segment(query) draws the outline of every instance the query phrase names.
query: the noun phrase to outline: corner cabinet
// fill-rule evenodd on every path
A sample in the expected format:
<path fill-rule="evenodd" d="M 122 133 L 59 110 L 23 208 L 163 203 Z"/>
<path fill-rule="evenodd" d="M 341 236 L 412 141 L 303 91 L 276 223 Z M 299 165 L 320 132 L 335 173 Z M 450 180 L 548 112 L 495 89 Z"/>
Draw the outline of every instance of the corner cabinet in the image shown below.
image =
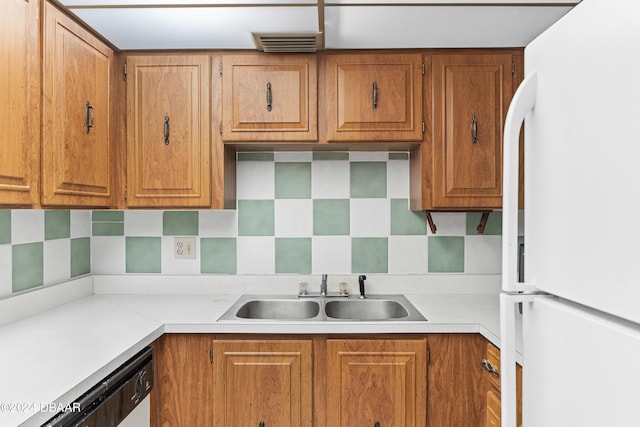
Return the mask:
<path fill-rule="evenodd" d="M 224 141 L 234 142 L 245 141 L 259 142 L 266 141 L 277 142 L 314 141 L 318 140 L 317 123 L 317 57 L 313 55 L 272 55 L 255 54 L 251 55 L 224 55 L 222 61 L 221 73 L 223 82 L 222 135 Z"/>
<path fill-rule="evenodd" d="M 126 83 L 127 97 L 127 180 L 126 203 L 128 207 L 209 207 L 211 203 L 211 124 L 211 57 L 206 55 L 169 55 L 131 56 L 126 57 L 127 73 Z"/>
<path fill-rule="evenodd" d="M 427 57 L 427 73 L 430 82 L 425 89 L 425 99 L 432 109 L 432 124 L 429 134 L 422 146 L 412 151 L 411 204 L 412 210 L 481 210 L 500 209 L 502 205 L 502 184 L 503 134 L 504 120 L 514 91 L 517 63 L 523 59 L 513 51 L 482 53 L 436 54 Z"/>
<path fill-rule="evenodd" d="M 326 140 L 331 141 L 380 141 L 384 142 L 401 141 L 423 141 L 422 91 L 423 69 L 421 54 L 355 54 L 328 54 L 325 59 L 326 113 Z"/>
<path fill-rule="evenodd" d="M 214 376 L 213 387 L 214 426 L 226 427 L 247 426 L 277 427 L 282 426 L 311 427 L 313 423 L 312 415 L 313 411 L 312 391 L 313 385 L 313 346 L 311 340 L 237 340 L 213 339 Z"/>
<path fill-rule="evenodd" d="M 3 0 L 0 4 L 0 55 L 2 62 L 0 77 L 0 92 L 3 98 L 0 104 L 0 128 L 2 132 L 0 139 L 0 205 L 19 205 L 30 206 L 38 201 L 37 183 L 39 166 L 40 128 L 40 83 L 39 36 L 39 0 Z"/>
<path fill-rule="evenodd" d="M 487 427 L 500 427 L 501 423 L 501 399 L 500 364 L 500 350 L 490 342 L 486 342 L 486 350 L 485 357 L 481 360 L 481 365 L 486 372 L 483 374 L 486 382 L 486 395 L 485 421 L 484 425 Z M 522 426 L 522 367 L 516 364 L 516 422 L 517 426 Z"/>
<path fill-rule="evenodd" d="M 41 205 L 84 206 L 109 207 L 113 202 L 113 191 L 111 131 L 111 77 L 114 55 L 111 49 L 77 23 L 48 2 L 44 2 L 43 99 Z"/>
<path fill-rule="evenodd" d="M 426 353 L 426 339 L 389 339 L 385 340 L 335 339 L 328 339 L 326 343 L 326 425 L 338 427 L 362 426 L 373 427 L 420 427 L 426 425 L 426 412 L 425 403 L 427 398 Z"/>

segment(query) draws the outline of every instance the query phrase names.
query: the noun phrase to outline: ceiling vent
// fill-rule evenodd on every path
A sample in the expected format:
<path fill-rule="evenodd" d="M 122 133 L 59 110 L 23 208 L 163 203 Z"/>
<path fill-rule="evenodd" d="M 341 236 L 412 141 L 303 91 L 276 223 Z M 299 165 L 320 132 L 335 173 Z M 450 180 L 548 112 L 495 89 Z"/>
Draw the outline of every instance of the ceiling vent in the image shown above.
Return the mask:
<path fill-rule="evenodd" d="M 252 33 L 254 40 L 257 49 L 266 52 L 275 53 L 310 52 L 315 52 L 322 49 L 322 33 Z"/>

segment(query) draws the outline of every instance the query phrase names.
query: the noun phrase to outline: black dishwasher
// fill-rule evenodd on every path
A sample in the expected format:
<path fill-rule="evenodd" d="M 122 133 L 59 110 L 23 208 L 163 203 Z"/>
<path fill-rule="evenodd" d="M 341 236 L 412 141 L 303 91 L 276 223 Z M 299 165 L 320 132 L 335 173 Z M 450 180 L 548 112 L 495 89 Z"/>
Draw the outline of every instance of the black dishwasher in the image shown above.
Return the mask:
<path fill-rule="evenodd" d="M 115 427 L 148 395 L 153 386 L 153 353 L 151 347 L 146 347 L 68 406 L 74 410 L 58 413 L 41 427 Z"/>

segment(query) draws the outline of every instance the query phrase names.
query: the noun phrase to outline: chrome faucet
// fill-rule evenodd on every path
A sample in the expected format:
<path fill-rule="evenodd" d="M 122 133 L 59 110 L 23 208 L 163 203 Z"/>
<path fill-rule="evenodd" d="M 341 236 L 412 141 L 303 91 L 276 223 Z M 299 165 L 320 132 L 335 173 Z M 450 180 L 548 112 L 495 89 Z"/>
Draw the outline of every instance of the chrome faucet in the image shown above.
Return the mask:
<path fill-rule="evenodd" d="M 358 279 L 359 281 L 359 285 L 360 297 L 358 297 L 362 299 L 366 298 L 365 289 L 365 284 L 366 276 L 364 275 L 360 275 Z"/>
<path fill-rule="evenodd" d="M 322 277 L 320 287 L 320 293 L 322 296 L 326 296 L 327 294 L 327 274 L 322 274 Z"/>

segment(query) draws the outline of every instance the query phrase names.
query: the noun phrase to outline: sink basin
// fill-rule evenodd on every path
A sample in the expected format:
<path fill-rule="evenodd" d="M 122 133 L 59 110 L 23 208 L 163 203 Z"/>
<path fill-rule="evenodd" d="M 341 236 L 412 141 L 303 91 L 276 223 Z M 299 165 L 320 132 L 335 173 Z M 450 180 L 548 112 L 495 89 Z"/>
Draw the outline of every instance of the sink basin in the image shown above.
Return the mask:
<path fill-rule="evenodd" d="M 385 320 L 406 318 L 409 314 L 403 305 L 394 300 L 384 299 L 353 299 L 349 300 L 342 300 L 330 301 L 325 304 L 325 313 L 327 317 L 336 319 L 351 320 Z"/>
<path fill-rule="evenodd" d="M 238 308 L 235 315 L 240 318 L 247 319 L 280 319 L 284 320 L 301 319 L 310 319 L 318 316 L 320 309 L 318 301 L 290 299 L 257 299 L 246 302 Z"/>

